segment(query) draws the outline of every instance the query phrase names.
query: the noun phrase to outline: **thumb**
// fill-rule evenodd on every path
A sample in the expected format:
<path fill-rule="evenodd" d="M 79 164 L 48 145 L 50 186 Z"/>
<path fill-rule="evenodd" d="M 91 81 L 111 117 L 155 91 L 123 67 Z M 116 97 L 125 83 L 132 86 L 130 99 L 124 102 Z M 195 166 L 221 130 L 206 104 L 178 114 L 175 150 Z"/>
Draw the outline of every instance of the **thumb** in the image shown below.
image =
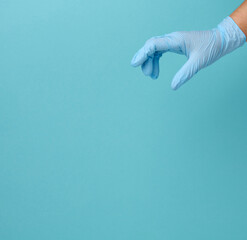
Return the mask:
<path fill-rule="evenodd" d="M 182 67 L 176 74 L 173 79 L 172 82 L 171 86 L 173 90 L 177 90 L 180 86 L 193 77 L 198 71 L 199 70 L 195 60 L 193 60 L 193 57 L 190 57 L 187 61 Z"/>

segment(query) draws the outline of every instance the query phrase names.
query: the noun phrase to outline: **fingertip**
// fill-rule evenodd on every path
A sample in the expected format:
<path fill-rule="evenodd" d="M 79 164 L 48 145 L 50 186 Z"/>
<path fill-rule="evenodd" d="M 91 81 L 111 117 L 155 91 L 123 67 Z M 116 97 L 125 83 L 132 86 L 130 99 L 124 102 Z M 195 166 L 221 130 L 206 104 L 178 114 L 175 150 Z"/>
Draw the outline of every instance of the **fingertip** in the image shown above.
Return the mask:
<path fill-rule="evenodd" d="M 181 85 L 181 81 L 177 79 L 174 79 L 171 84 L 171 88 L 174 90 L 177 90 Z"/>
<path fill-rule="evenodd" d="M 172 91 L 173 90 L 176 90 L 176 85 L 175 87 L 172 83 L 171 86 Z"/>
<path fill-rule="evenodd" d="M 131 61 L 131 66 L 136 67 L 137 65 L 136 58 L 137 54 L 135 54 Z"/>
<path fill-rule="evenodd" d="M 154 69 L 150 77 L 154 80 L 158 79 L 159 75 L 159 71 L 154 71 Z"/>
<path fill-rule="evenodd" d="M 172 90 L 176 91 L 178 88 L 177 86 L 171 86 Z"/>
<path fill-rule="evenodd" d="M 150 76 L 152 72 L 153 71 L 149 68 L 151 67 L 146 67 L 142 65 L 142 71 L 145 76 Z"/>
<path fill-rule="evenodd" d="M 130 65 L 133 67 L 137 67 L 135 63 L 131 62 Z"/>
<path fill-rule="evenodd" d="M 131 65 L 134 67 L 137 67 L 143 64 L 147 59 L 147 54 L 145 52 L 144 48 L 141 48 L 134 56 L 131 61 Z"/>
<path fill-rule="evenodd" d="M 151 75 L 151 78 L 154 80 L 158 79 L 158 75 Z"/>

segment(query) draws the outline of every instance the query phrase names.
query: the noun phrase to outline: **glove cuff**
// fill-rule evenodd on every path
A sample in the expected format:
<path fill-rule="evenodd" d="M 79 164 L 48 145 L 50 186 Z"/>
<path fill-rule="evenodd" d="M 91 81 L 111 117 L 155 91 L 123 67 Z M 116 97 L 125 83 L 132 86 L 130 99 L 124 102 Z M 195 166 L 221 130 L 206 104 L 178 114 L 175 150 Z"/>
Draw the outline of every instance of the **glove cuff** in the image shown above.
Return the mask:
<path fill-rule="evenodd" d="M 223 53 L 226 54 L 231 52 L 237 48 L 243 46 L 246 41 L 246 37 L 242 30 L 239 27 L 234 21 L 230 16 L 226 17 L 217 27 L 221 33 L 223 41 L 222 48 L 223 46 Z"/>

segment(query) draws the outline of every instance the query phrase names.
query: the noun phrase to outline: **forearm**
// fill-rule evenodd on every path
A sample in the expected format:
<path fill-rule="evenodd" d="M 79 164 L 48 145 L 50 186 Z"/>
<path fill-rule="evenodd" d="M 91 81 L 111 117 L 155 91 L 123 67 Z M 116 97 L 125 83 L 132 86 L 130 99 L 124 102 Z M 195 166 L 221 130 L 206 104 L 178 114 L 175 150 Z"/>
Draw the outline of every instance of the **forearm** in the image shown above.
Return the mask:
<path fill-rule="evenodd" d="M 247 0 L 245 0 L 230 16 L 235 22 L 243 32 L 247 38 Z"/>

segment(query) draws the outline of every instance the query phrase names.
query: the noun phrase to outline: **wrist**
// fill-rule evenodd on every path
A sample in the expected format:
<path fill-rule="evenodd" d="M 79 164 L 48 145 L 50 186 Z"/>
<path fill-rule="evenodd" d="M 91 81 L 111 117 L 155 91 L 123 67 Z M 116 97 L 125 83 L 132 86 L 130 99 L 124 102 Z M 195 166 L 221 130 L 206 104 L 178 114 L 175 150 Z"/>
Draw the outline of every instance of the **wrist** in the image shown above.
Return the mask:
<path fill-rule="evenodd" d="M 233 14 L 230 15 L 230 16 L 237 26 L 238 26 L 245 36 L 246 38 L 247 36 L 247 26 L 245 20 L 246 19 L 243 19 Z"/>
<path fill-rule="evenodd" d="M 243 2 L 230 16 L 233 20 L 235 22 L 245 35 L 247 38 L 247 0 Z"/>
<path fill-rule="evenodd" d="M 241 46 L 243 46 L 246 41 L 246 36 L 244 33 L 234 21 L 231 17 L 226 17 L 217 27 L 221 34 L 222 40 L 222 47 L 223 55 L 224 55 L 231 52 L 235 49 Z"/>

